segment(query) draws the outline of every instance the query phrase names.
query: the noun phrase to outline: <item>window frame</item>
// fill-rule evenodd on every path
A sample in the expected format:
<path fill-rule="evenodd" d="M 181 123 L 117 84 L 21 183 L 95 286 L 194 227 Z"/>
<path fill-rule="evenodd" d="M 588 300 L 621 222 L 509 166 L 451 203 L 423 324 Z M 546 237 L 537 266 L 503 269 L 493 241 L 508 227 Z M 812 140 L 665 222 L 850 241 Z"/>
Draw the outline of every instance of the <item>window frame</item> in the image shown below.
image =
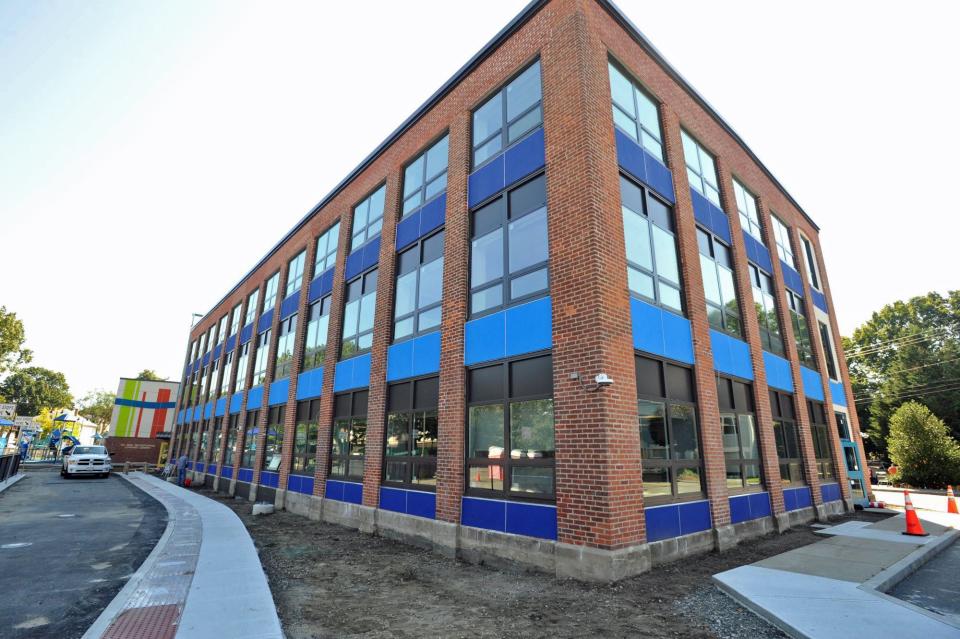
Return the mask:
<path fill-rule="evenodd" d="M 247 370 L 250 365 L 250 359 L 249 352 L 252 347 L 253 341 L 252 339 L 244 343 L 237 346 L 237 351 L 239 351 L 237 366 L 237 372 L 235 377 L 231 394 L 247 390 Z"/>
<path fill-rule="evenodd" d="M 298 401 L 296 407 L 296 421 L 294 429 L 293 451 L 291 459 L 290 474 L 299 476 L 314 477 L 316 473 L 317 448 L 319 440 L 319 428 L 320 398 L 311 399 Z M 303 450 L 300 450 L 300 435 L 303 431 Z M 311 431 L 313 436 L 311 446 Z"/>
<path fill-rule="evenodd" d="M 709 327 L 740 339 L 744 339 L 743 311 L 740 300 L 742 296 L 737 286 L 736 269 L 732 247 L 709 230 L 697 225 L 698 252 L 700 257 L 701 275 L 703 279 Z M 708 266 L 704 262 L 703 257 L 713 264 L 713 275 L 722 301 L 719 305 L 706 295 L 707 270 Z M 729 273 L 734 295 L 732 302 L 736 307 L 736 314 L 729 308 L 731 301 L 724 299 L 724 287 L 719 269 L 723 268 Z M 723 247 L 729 260 L 729 266 L 717 259 L 717 244 Z M 711 311 L 720 312 L 720 326 L 713 325 Z M 732 329 L 727 323 L 731 317 L 736 323 L 736 330 Z M 708 253 L 704 253 L 704 247 L 701 238 L 706 238 Z"/>
<path fill-rule="evenodd" d="M 339 361 L 343 361 L 370 352 L 372 348 L 373 335 L 376 323 L 375 318 L 377 299 L 377 290 L 379 283 L 379 268 L 375 266 L 344 283 L 344 297 L 341 318 L 341 333 Z M 358 301 L 355 331 L 348 336 L 345 332 L 347 328 L 346 319 L 347 308 L 353 301 Z M 373 320 L 368 328 L 361 330 L 361 323 L 365 300 L 373 305 Z M 360 280 L 360 296 L 354 300 L 349 298 L 350 286 Z M 360 339 L 369 335 L 371 343 L 370 347 L 360 348 Z M 345 349 L 348 339 L 357 342 L 353 352 L 347 353 Z M 368 280 L 371 276 L 375 280 L 372 285 L 373 291 L 366 291 Z"/>
<path fill-rule="evenodd" d="M 276 352 L 274 360 L 274 371 L 273 380 L 286 378 L 290 376 L 292 369 L 292 364 L 298 327 L 298 313 L 293 313 L 287 318 L 280 320 L 278 327 L 278 336 Z M 286 359 L 282 358 L 286 355 Z"/>
<path fill-rule="evenodd" d="M 339 244 L 340 229 L 341 225 L 339 218 L 334 223 L 319 235 L 316 239 L 316 247 L 313 277 L 318 277 L 330 269 L 335 267 Z M 325 240 L 324 250 L 321 253 L 320 246 L 320 240 Z M 331 239 L 333 240 L 332 249 L 331 248 Z"/>
<path fill-rule="evenodd" d="M 716 165 L 716 155 L 708 150 L 691 134 L 681 127 L 681 141 L 689 185 L 715 206 L 722 210 L 719 174 Z M 695 151 L 696 166 L 692 165 L 687 148 L 689 142 Z M 713 179 L 712 184 L 707 179 L 707 169 L 704 165 L 704 158 L 708 158 Z"/>
<path fill-rule="evenodd" d="M 332 305 L 332 292 L 307 305 L 307 315 L 306 334 L 304 338 L 301 368 L 301 372 L 325 366 L 326 359 L 329 328 L 329 321 Z M 322 339 L 322 345 L 318 340 L 315 344 L 310 343 L 311 325 L 315 325 L 318 327 L 316 331 L 317 340 Z M 314 317 L 314 309 L 318 309 L 316 317 Z M 315 349 L 315 353 L 309 353 L 310 349 Z M 319 329 L 322 323 L 323 330 Z"/>
<path fill-rule="evenodd" d="M 253 375 L 251 384 L 251 388 L 261 385 L 265 382 L 270 364 L 269 357 L 269 349 L 271 344 L 272 334 L 272 329 L 268 328 L 262 333 L 256 336 L 256 350 L 254 354 Z"/>
<path fill-rule="evenodd" d="M 302 249 L 298 254 L 288 261 L 284 300 L 288 298 L 302 288 L 303 281 L 305 273 L 305 267 L 306 249 Z"/>
<path fill-rule="evenodd" d="M 400 342 L 440 330 L 442 321 L 443 287 L 443 268 L 445 256 L 445 230 L 441 228 L 402 250 L 395 257 L 396 262 L 394 290 L 393 311 L 391 333 L 394 343 Z M 425 267 L 438 261 L 442 262 L 440 268 L 440 284 L 439 299 L 422 307 L 420 303 L 422 272 Z M 396 315 L 397 303 L 400 290 L 397 284 L 401 278 L 412 273 L 416 273 L 414 287 L 414 304 L 411 311 L 400 316 Z M 441 309 L 440 321 L 436 324 L 425 329 L 420 329 L 420 319 L 423 314 L 434 309 Z M 415 269 L 400 273 L 401 256 L 413 251 L 418 251 L 418 261 Z M 439 257 L 435 257 L 428 262 L 423 262 L 427 242 L 440 237 L 441 251 Z M 411 332 L 397 338 L 397 326 L 408 319 L 412 320 L 413 326 Z"/>
<path fill-rule="evenodd" d="M 244 327 L 254 322 L 257 316 L 260 290 L 259 287 L 250 292 L 247 297 L 247 307 L 243 325 Z"/>
<path fill-rule="evenodd" d="M 838 481 L 830 440 L 830 431 L 827 421 L 825 403 L 815 400 L 807 399 L 807 408 L 810 421 L 810 426 L 818 478 L 821 483 L 830 483 Z"/>
<path fill-rule="evenodd" d="M 237 437 L 239 434 L 239 421 L 240 413 L 235 414 L 230 414 L 227 429 L 227 443 L 223 461 L 223 465 L 233 468 L 235 460 L 235 450 Z"/>
<path fill-rule="evenodd" d="M 521 68 L 471 110 L 471 165 L 474 171 L 492 161 L 509 148 L 543 127 L 543 72 L 539 56 Z M 540 79 L 539 88 L 539 99 L 512 119 L 508 119 L 508 109 L 507 90 L 511 85 L 530 69 L 540 64 L 538 74 Z M 479 141 L 475 139 L 476 121 L 476 114 L 492 101 L 499 98 L 501 102 L 500 128 Z M 525 117 L 536 109 L 540 109 L 540 122 L 518 135 L 512 142 L 509 138 L 509 130 L 511 126 L 519 122 Z M 500 136 L 500 148 L 479 162 L 477 160 L 477 150 L 485 146 Z"/>
<path fill-rule="evenodd" d="M 228 326 L 229 318 L 229 313 L 223 315 L 217 325 L 217 334 L 216 345 L 219 345 L 223 343 L 227 336 L 226 331 Z"/>
<path fill-rule="evenodd" d="M 266 408 L 268 415 L 267 419 L 264 448 L 261 463 L 261 470 L 279 473 L 282 461 L 282 451 L 285 434 L 284 422 L 285 418 L 285 403 Z M 271 435 L 271 427 L 273 427 L 275 435 Z"/>
<path fill-rule="evenodd" d="M 719 374 L 716 376 L 718 389 L 718 404 L 724 438 L 726 438 L 724 416 L 731 415 L 736 428 L 737 450 L 737 458 L 727 457 L 727 447 L 724 441 L 724 460 L 728 468 L 732 465 L 739 466 L 740 478 L 740 487 L 730 486 L 731 476 L 727 476 L 726 488 L 729 494 L 747 494 L 766 490 L 763 478 L 763 462 L 756 413 L 753 383 L 728 376 Z M 743 457 L 744 445 L 741 417 L 749 417 L 753 430 L 753 436 L 757 453 L 756 457 Z M 759 481 L 756 485 L 749 485 L 748 480 L 748 469 L 751 465 L 756 467 L 756 475 Z M 738 393 L 738 387 L 743 389 Z"/>
<path fill-rule="evenodd" d="M 449 165 L 449 130 L 433 140 L 416 156 L 402 168 L 402 186 L 400 212 L 400 219 L 407 217 L 446 192 L 446 182 Z M 429 154 L 440 145 L 445 143 L 448 151 L 444 157 L 443 169 L 432 175 L 427 175 Z M 408 182 L 407 172 L 421 159 L 423 160 L 420 175 L 420 184 L 412 193 L 407 194 Z M 442 188 L 428 196 L 426 194 L 430 186 L 442 179 L 443 183 Z M 417 195 L 417 202 L 408 209 L 406 204 Z"/>
<path fill-rule="evenodd" d="M 803 461 L 803 455 L 800 442 L 800 434 L 794 406 L 794 398 L 792 394 L 776 390 L 769 389 L 771 405 L 775 447 L 777 452 L 778 466 L 781 482 L 784 487 L 799 487 L 809 485 Z M 785 478 L 784 474 L 784 468 L 788 470 Z M 788 434 L 792 440 L 788 442 Z M 795 470 L 799 476 L 795 478 Z M 796 455 L 789 455 L 792 451 Z"/>
<path fill-rule="evenodd" d="M 231 312 L 231 320 L 229 326 L 229 332 L 227 336 L 238 335 L 240 328 L 242 306 L 243 302 L 242 301 L 234 306 Z"/>
<path fill-rule="evenodd" d="M 759 210 L 759 204 L 757 196 L 741 182 L 735 175 L 733 178 L 733 187 L 734 197 L 741 223 L 741 228 L 761 244 L 765 246 L 765 242 L 763 234 L 763 226 Z"/>
<path fill-rule="evenodd" d="M 822 293 L 822 287 L 819 269 L 817 264 L 816 249 L 810 239 L 806 237 L 803 232 L 800 232 L 801 248 L 805 258 L 807 267 L 807 279 L 813 289 Z"/>
<path fill-rule="evenodd" d="M 266 280 L 264 291 L 264 299 L 263 312 L 266 313 L 275 308 L 279 294 L 279 285 L 280 271 L 278 270 Z"/>
<path fill-rule="evenodd" d="M 352 208 L 350 246 L 350 254 L 381 235 L 386 207 L 386 182 L 384 181 L 373 189 Z M 374 200 L 382 192 L 379 215 L 371 220 L 370 213 Z M 362 232 L 358 233 L 357 222 L 357 211 L 365 205 L 366 207 Z M 371 234 L 370 230 L 372 226 L 376 226 L 376 231 Z M 357 240 L 362 234 L 362 240 Z"/>
<path fill-rule="evenodd" d="M 406 380 L 388 385 L 386 414 L 382 452 L 383 457 L 381 483 L 385 486 L 429 492 L 436 492 L 437 455 L 416 455 L 417 434 L 416 427 L 416 418 L 419 414 L 425 422 L 432 412 L 437 434 L 437 442 L 439 442 L 439 419 L 438 414 L 439 396 L 439 377 L 435 374 Z M 387 455 L 388 447 L 387 443 L 390 432 L 391 415 L 405 415 L 408 419 L 406 433 L 409 439 L 408 453 L 404 455 Z M 429 405 L 417 406 L 417 394 L 420 384 L 435 383 L 437 387 L 437 395 Z M 409 385 L 409 405 L 392 407 L 392 389 Z M 434 483 L 414 482 L 413 479 L 419 468 L 432 469 L 432 474 L 424 478 L 432 478 Z M 404 480 L 388 479 L 390 464 L 403 465 Z"/>
<path fill-rule="evenodd" d="M 800 364 L 814 370 L 819 370 L 813 351 L 812 340 L 812 334 L 810 330 L 810 321 L 806 315 L 803 297 L 788 288 L 785 288 L 791 320 L 791 328 Z"/>
<path fill-rule="evenodd" d="M 828 376 L 833 381 L 840 381 L 839 368 L 833 343 L 831 328 L 818 317 L 816 319 L 819 329 L 826 362 Z"/>
<path fill-rule="evenodd" d="M 784 223 L 776 214 L 771 212 L 770 220 L 779 259 L 795 270 L 797 270 L 797 264 L 790 239 L 791 228 Z"/>
<path fill-rule="evenodd" d="M 335 394 L 334 399 L 334 414 L 331 425 L 330 452 L 330 458 L 328 468 L 328 477 L 338 481 L 362 483 L 366 467 L 365 461 L 366 453 L 365 449 L 368 426 L 368 412 L 369 390 L 355 390 Z M 348 437 L 346 455 L 337 451 L 337 432 L 340 422 L 348 421 Z M 363 442 L 359 445 L 362 450 L 360 454 L 354 453 L 353 433 L 355 422 L 363 422 Z M 350 415 L 342 414 L 340 402 L 343 398 L 348 398 L 350 405 Z M 361 465 L 361 473 L 357 475 L 351 473 L 351 468 L 357 459 Z M 334 473 L 338 460 L 344 463 L 344 470 L 342 474 Z"/>
<path fill-rule="evenodd" d="M 762 349 L 784 358 L 786 353 L 782 328 L 778 311 L 778 301 L 775 291 L 774 277 L 752 262 L 748 262 L 748 272 L 751 282 L 754 305 L 760 331 Z M 776 324 L 776 332 L 771 332 L 768 324 L 771 317 Z M 766 307 L 768 297 L 772 304 L 772 310 Z M 765 283 L 768 289 L 763 288 Z M 758 299 L 763 301 L 758 303 Z"/>
<path fill-rule="evenodd" d="M 257 448 L 256 436 L 254 432 L 258 427 L 258 423 L 260 408 L 246 411 L 246 418 L 244 424 L 244 430 L 243 449 L 241 455 L 239 468 L 248 469 L 252 470 L 254 466 Z M 249 457 L 249 465 L 246 465 Z"/>
<path fill-rule="evenodd" d="M 613 116 L 614 126 L 622 131 L 640 146 L 666 166 L 662 128 L 660 103 L 654 98 L 652 93 L 645 88 L 625 66 L 612 58 L 608 58 L 608 78 L 614 71 L 620 74 L 631 86 L 635 117 L 624 111 L 615 99 L 613 92 L 613 81 L 610 77 L 611 89 L 610 93 Z M 655 111 L 658 131 L 652 132 L 641 120 L 640 98 L 643 97 Z M 633 134 L 618 123 L 616 116 L 617 111 L 633 122 L 634 126 Z M 644 134 L 654 139 L 657 146 L 653 150 L 644 143 L 645 138 Z"/>

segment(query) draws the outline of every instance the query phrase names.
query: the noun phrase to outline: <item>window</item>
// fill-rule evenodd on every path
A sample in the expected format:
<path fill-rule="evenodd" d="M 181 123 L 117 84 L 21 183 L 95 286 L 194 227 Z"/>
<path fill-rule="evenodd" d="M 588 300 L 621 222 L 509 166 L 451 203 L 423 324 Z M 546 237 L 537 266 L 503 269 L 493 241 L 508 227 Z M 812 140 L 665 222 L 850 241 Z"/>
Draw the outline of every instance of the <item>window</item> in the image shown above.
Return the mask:
<path fill-rule="evenodd" d="M 401 485 L 407 488 L 435 489 L 438 433 L 438 417 L 439 377 L 426 378 L 392 385 L 388 389 L 388 409 L 385 437 L 384 483 Z"/>
<path fill-rule="evenodd" d="M 305 262 L 306 251 L 304 250 L 291 260 L 288 265 L 286 288 L 285 297 L 289 297 L 301 288 L 303 279 Z"/>
<path fill-rule="evenodd" d="M 344 309 L 343 332 L 341 350 L 341 359 L 369 351 L 372 346 L 374 317 L 376 302 L 376 293 L 378 273 L 377 269 L 373 269 L 365 274 L 353 280 L 346 285 L 346 301 Z"/>
<path fill-rule="evenodd" d="M 825 356 L 827 369 L 830 379 L 838 381 L 839 379 L 835 353 L 832 342 L 830 329 L 827 325 L 818 320 L 820 334 Z"/>
<path fill-rule="evenodd" d="M 835 416 L 838 432 L 840 439 L 852 440 L 849 425 L 846 414 L 841 412 L 835 412 Z M 852 467 L 851 470 L 855 470 Z"/>
<path fill-rule="evenodd" d="M 200 423 L 199 445 L 197 461 L 202 462 L 206 462 L 208 434 L 210 423 L 209 419 Z"/>
<path fill-rule="evenodd" d="M 825 411 L 823 403 L 812 400 L 807 400 L 807 405 L 810 418 L 812 436 L 817 469 L 819 480 L 827 482 L 832 481 L 834 477 L 834 468 L 830 443 L 829 430 L 826 420 Z"/>
<path fill-rule="evenodd" d="M 308 321 L 304 347 L 302 370 L 308 370 L 319 367 L 324 364 L 329 321 L 329 317 L 332 300 L 332 296 L 328 295 L 311 304 L 308 310 Z"/>
<path fill-rule="evenodd" d="M 726 472 L 726 486 L 731 492 L 761 488 L 762 483 L 760 468 L 760 456 L 755 419 L 752 386 L 746 383 L 718 376 L 717 385 Z"/>
<path fill-rule="evenodd" d="M 335 396 L 333 432 L 331 442 L 331 464 L 330 477 L 361 481 L 364 473 L 367 403 L 368 391 L 358 391 Z"/>
<path fill-rule="evenodd" d="M 781 480 L 784 485 L 799 484 L 804 484 L 800 449 L 792 395 L 770 390 L 770 400 L 774 423 L 773 427 Z"/>
<path fill-rule="evenodd" d="M 252 410 L 246 412 L 244 445 L 241 460 L 241 467 L 246 468 L 252 468 L 255 458 L 257 445 L 256 440 L 258 429 L 258 420 L 259 410 Z"/>
<path fill-rule="evenodd" d="M 337 251 L 339 239 L 340 222 L 338 221 L 317 238 L 317 247 L 315 260 L 314 277 L 316 278 L 335 265 Z"/>
<path fill-rule="evenodd" d="M 478 166 L 532 130 L 542 125 L 540 64 L 538 60 L 521 73 L 501 90 L 473 112 L 473 166 Z"/>
<path fill-rule="evenodd" d="M 267 280 L 265 291 L 263 311 L 265 314 L 275 307 L 278 289 L 280 272 L 277 272 Z"/>
<path fill-rule="evenodd" d="M 413 335 L 421 334 L 439 327 L 441 318 L 444 235 L 443 230 L 425 239 L 397 256 L 397 273 L 394 312 L 394 339 L 398 340 Z"/>
<path fill-rule="evenodd" d="M 217 384 L 219 376 L 219 369 L 220 359 L 214 359 L 211 366 L 211 369 L 207 399 L 213 399 L 216 395 Z"/>
<path fill-rule="evenodd" d="M 229 319 L 229 315 L 224 315 L 220 320 L 217 332 L 217 337 L 216 344 L 219 345 L 225 340 L 226 336 L 226 331 Z"/>
<path fill-rule="evenodd" d="M 208 396 L 207 395 L 208 372 L 209 368 L 203 368 L 200 373 L 199 384 L 199 402 L 202 403 L 206 401 Z"/>
<path fill-rule="evenodd" d="M 779 258 L 793 269 L 797 268 L 790 240 L 790 232 L 788 227 L 778 218 L 774 215 L 770 215 Z"/>
<path fill-rule="evenodd" d="M 257 308 L 259 297 L 259 289 L 256 289 L 248 295 L 246 314 L 244 324 L 244 326 L 248 325 L 252 323 L 257 313 Z"/>
<path fill-rule="evenodd" d="M 359 204 L 354 207 L 353 216 L 353 227 L 351 249 L 352 251 L 380 234 L 382 228 L 386 185 L 383 185 Z"/>
<path fill-rule="evenodd" d="M 284 427 L 285 405 L 279 405 L 268 408 L 268 418 L 266 428 L 266 434 L 263 459 L 261 469 L 271 471 L 279 471 L 281 461 L 281 457 L 284 434 Z"/>
<path fill-rule="evenodd" d="M 212 454 L 212 463 L 219 465 L 222 455 L 221 447 L 223 438 L 223 428 L 225 428 L 227 424 L 227 417 L 222 417 L 219 425 L 215 425 L 215 429 Z"/>
<path fill-rule="evenodd" d="M 249 353 L 251 346 L 251 341 L 237 347 L 240 354 L 238 360 L 237 371 L 232 392 L 236 392 L 246 390 L 246 382 L 248 369 Z"/>
<path fill-rule="evenodd" d="M 741 184 L 737 179 L 733 179 L 733 186 L 735 198 L 742 228 L 762 244 L 764 244 L 762 229 L 758 215 L 756 197 Z"/>
<path fill-rule="evenodd" d="M 804 365 L 811 368 L 816 368 L 816 364 L 813 356 L 809 326 L 805 314 L 803 298 L 798 295 L 789 289 L 786 289 L 786 293 L 791 316 L 793 334 L 800 362 Z"/>
<path fill-rule="evenodd" d="M 229 425 L 227 433 L 227 444 L 224 457 L 224 465 L 233 467 L 234 462 L 234 456 L 237 436 L 239 428 L 238 425 L 239 414 L 229 415 Z"/>
<path fill-rule="evenodd" d="M 611 89 L 614 124 L 659 160 L 663 162 L 662 138 L 657 105 L 636 83 L 632 81 L 613 63 L 609 61 L 608 68 Z"/>
<path fill-rule="evenodd" d="M 404 171 L 404 183 L 402 216 L 414 210 L 438 194 L 444 191 L 446 187 L 449 144 L 448 136 L 444 135 L 440 140 L 410 163 Z"/>
<path fill-rule="evenodd" d="M 628 269 L 628 284 L 632 293 L 653 302 L 682 313 L 681 286 L 678 263 L 675 231 L 671 209 L 648 191 L 621 175 L 620 180 L 621 202 Z"/>
<path fill-rule="evenodd" d="M 227 395 L 231 392 L 230 379 L 234 357 L 234 351 L 230 351 L 225 356 L 224 363 L 222 369 L 222 379 L 220 385 L 220 391 L 218 397 L 223 397 Z"/>
<path fill-rule="evenodd" d="M 508 193 L 502 195 L 475 211 L 472 216 L 471 271 L 471 312 L 475 315 L 543 294 L 548 290 L 548 244 L 545 178 L 541 175 Z"/>
<path fill-rule="evenodd" d="M 230 330 L 229 335 L 237 335 L 239 331 L 241 318 L 242 303 L 240 303 L 235 306 L 231 312 Z"/>
<path fill-rule="evenodd" d="M 281 379 L 289 376 L 291 371 L 293 353 L 297 327 L 297 320 L 298 316 L 296 313 L 288 318 L 280 322 L 279 331 L 278 343 L 275 361 L 275 366 L 274 379 Z"/>
<path fill-rule="evenodd" d="M 690 186 L 700 193 L 718 207 L 722 207 L 720 202 L 718 180 L 713 156 L 709 153 L 697 142 L 683 130 L 681 130 L 682 143 Z"/>
<path fill-rule="evenodd" d="M 204 342 L 205 344 L 205 349 L 204 354 L 209 353 L 213 349 L 214 345 L 214 332 L 217 325 L 212 325 L 208 330 L 206 334 Z"/>
<path fill-rule="evenodd" d="M 661 361 L 635 355 L 642 464 L 643 499 L 650 502 L 680 500 L 703 497 L 702 464 L 699 451 L 693 376 L 691 370 Z"/>
<path fill-rule="evenodd" d="M 754 303 L 757 315 L 762 345 L 763 349 L 783 357 L 784 349 L 782 335 L 779 318 L 777 312 L 772 279 L 768 274 L 762 271 L 754 264 L 748 262 L 748 270 L 750 275 L 753 292 Z"/>
<path fill-rule="evenodd" d="M 805 237 L 801 234 L 800 238 L 802 242 L 808 275 L 808 280 L 812 287 L 817 290 L 821 290 L 820 282 L 814 250 L 812 243 Z"/>
<path fill-rule="evenodd" d="M 292 462 L 292 474 L 311 476 L 315 475 L 318 431 L 318 423 L 320 408 L 320 399 L 298 402 L 297 410 Z"/>
<path fill-rule="evenodd" d="M 552 372 L 552 358 L 548 355 L 473 369 L 468 372 L 468 482 L 468 493 L 491 496 L 528 497 L 538 499 L 553 499 L 555 493 L 554 480 L 554 461 L 555 453 Z"/>
<path fill-rule="evenodd" d="M 192 376 L 192 379 L 190 387 L 190 396 L 189 405 L 196 405 L 199 391 L 199 385 L 200 371 L 195 371 Z"/>
<path fill-rule="evenodd" d="M 263 383 L 266 377 L 267 369 L 267 362 L 269 353 L 271 330 L 268 329 L 257 337 L 257 345 L 255 357 L 253 378 L 252 385 L 257 386 Z"/>
<path fill-rule="evenodd" d="M 740 313 L 733 273 L 733 260 L 730 248 L 715 236 L 697 227 L 697 234 L 703 283 L 707 306 L 708 320 L 712 328 L 740 337 L 741 333 Z"/>

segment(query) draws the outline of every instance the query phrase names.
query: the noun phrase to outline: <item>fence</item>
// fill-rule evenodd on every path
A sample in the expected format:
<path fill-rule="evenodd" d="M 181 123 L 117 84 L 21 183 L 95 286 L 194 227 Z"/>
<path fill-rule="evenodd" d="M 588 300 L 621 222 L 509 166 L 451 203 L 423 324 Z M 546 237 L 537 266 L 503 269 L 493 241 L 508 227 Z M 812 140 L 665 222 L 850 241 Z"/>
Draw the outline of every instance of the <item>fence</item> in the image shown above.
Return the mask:
<path fill-rule="evenodd" d="M 13 476 L 18 472 L 20 463 L 20 457 L 16 454 L 6 455 L 0 456 L 0 482 L 2 482 Z"/>

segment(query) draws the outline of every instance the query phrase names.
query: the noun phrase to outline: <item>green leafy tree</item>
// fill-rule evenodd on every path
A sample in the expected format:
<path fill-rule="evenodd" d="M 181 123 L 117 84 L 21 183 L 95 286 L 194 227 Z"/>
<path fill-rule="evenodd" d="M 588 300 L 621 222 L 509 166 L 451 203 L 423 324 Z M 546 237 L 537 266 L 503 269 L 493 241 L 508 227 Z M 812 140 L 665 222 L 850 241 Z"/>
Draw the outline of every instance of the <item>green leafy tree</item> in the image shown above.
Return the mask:
<path fill-rule="evenodd" d="M 8 312 L 5 306 L 0 306 L 0 374 L 10 371 L 23 364 L 29 363 L 32 359 L 32 351 L 23 347 L 25 340 L 25 331 L 22 321 L 16 317 L 16 313 Z"/>
<path fill-rule="evenodd" d="M 150 369 L 144 369 L 137 375 L 136 379 L 143 381 L 167 381 L 167 378 L 161 378 L 154 370 Z"/>
<path fill-rule="evenodd" d="M 888 450 L 892 463 L 898 467 L 897 480 L 908 485 L 924 488 L 941 488 L 960 479 L 960 445 L 951 437 L 945 424 L 925 406 L 915 401 L 908 401 L 899 407 L 891 417 Z"/>
<path fill-rule="evenodd" d="M 857 328 L 851 338 L 844 338 L 843 345 L 847 357 L 859 420 L 869 435 L 868 452 L 885 457 L 890 420 L 894 412 L 904 401 L 913 400 L 922 404 L 941 417 L 955 437 L 960 436 L 960 319 L 960 291 L 951 291 L 945 296 L 935 292 L 887 305 L 873 314 L 869 321 Z"/>
<path fill-rule="evenodd" d="M 79 401 L 79 413 L 94 422 L 102 429 L 110 424 L 112 415 L 115 397 L 114 393 L 103 390 L 98 390 L 87 394 Z"/>
<path fill-rule="evenodd" d="M 9 398 L 10 402 L 17 404 L 17 415 L 37 415 L 44 408 L 62 408 L 72 406 L 73 402 L 65 376 L 59 372 L 40 367 L 27 367 L 13 371 L 0 385 L 0 393 Z"/>

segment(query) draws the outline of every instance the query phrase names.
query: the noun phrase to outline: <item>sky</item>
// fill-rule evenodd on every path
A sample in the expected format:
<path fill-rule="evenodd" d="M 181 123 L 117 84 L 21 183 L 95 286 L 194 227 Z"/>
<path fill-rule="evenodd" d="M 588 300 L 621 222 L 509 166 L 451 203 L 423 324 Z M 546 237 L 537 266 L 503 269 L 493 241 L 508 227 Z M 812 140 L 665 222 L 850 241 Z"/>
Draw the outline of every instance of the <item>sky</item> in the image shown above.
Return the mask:
<path fill-rule="evenodd" d="M 197 0 L 2 0 L 0 9 L 0 303 L 22 318 L 35 364 L 64 372 L 76 397 L 98 388 L 115 390 L 118 378 L 150 367 L 171 380 L 180 377 L 192 313 L 205 313 L 305 214 L 524 6 L 526 0 L 488 0 L 467 16 L 460 3 L 436 0 L 333 3 L 285 1 Z M 710 102 L 821 227 L 821 242 L 841 330 L 845 335 L 889 301 L 960 287 L 957 264 L 959 124 L 956 66 L 960 59 L 960 3 L 812 0 L 804 3 L 620 0 L 619 6 L 693 86 Z"/>

